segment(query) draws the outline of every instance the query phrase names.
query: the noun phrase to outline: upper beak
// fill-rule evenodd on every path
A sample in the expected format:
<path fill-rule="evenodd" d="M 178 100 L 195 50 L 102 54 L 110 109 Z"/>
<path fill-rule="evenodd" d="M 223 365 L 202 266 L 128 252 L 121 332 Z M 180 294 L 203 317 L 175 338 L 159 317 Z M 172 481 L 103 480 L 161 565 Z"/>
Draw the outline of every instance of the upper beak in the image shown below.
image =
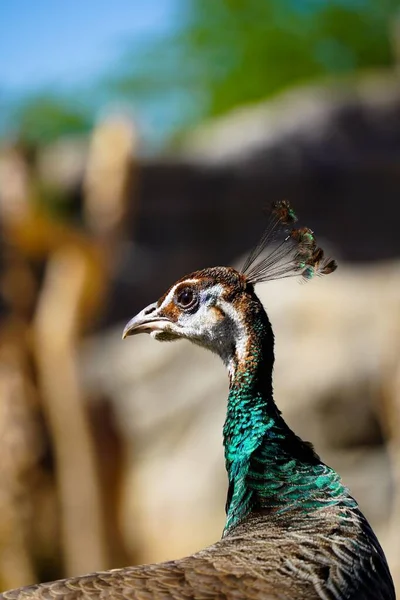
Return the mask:
<path fill-rule="evenodd" d="M 123 331 L 122 338 L 125 339 L 126 337 L 141 333 L 150 333 L 153 331 L 161 331 L 163 328 L 161 324 L 169 320 L 167 318 L 158 316 L 157 311 L 157 303 L 152 303 L 140 312 L 128 322 Z"/>

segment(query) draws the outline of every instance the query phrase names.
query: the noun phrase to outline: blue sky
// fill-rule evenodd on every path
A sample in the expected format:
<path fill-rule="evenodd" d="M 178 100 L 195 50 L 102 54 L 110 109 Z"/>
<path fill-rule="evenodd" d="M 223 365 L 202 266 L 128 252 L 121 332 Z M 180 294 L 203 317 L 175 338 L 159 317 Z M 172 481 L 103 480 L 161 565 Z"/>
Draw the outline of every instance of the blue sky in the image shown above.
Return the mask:
<path fill-rule="evenodd" d="M 38 92 L 63 99 L 75 108 L 82 109 L 94 119 L 105 109 L 120 101 L 141 127 L 145 140 L 163 141 L 190 122 L 195 122 L 208 100 L 207 89 L 202 97 L 189 85 L 183 90 L 178 88 L 140 95 L 138 88 L 128 97 L 111 84 L 112 76 L 126 72 L 135 74 L 135 59 L 143 67 L 144 78 L 154 63 L 144 61 L 145 50 L 152 47 L 152 41 L 178 29 L 190 14 L 190 0 L 0 0 L 0 137 L 19 133 L 18 111 L 24 98 L 33 99 Z M 324 59 L 323 50 L 330 61 L 334 55 L 335 66 L 340 70 L 339 58 L 343 55 L 343 47 L 328 38 L 318 60 Z M 300 9 L 314 10 L 323 4 L 329 5 L 330 0 L 277 0 L 276 5 L 286 6 L 292 2 Z M 341 0 L 346 4 L 362 3 L 367 0 Z M 174 48 L 164 39 L 165 48 Z M 174 54 L 165 54 L 175 61 Z M 182 67 L 185 58 L 180 56 Z M 192 68 L 188 60 L 186 68 Z M 175 67 L 179 74 L 180 64 Z M 209 0 L 214 3 L 223 0 Z"/>
<path fill-rule="evenodd" d="M 85 83 L 102 75 L 118 58 L 129 40 L 144 40 L 148 37 L 170 30 L 176 21 L 176 0 L 88 0 L 19 0 L 0 0 L 0 88 L 3 92 L 17 94 L 47 85 L 67 87 Z"/>

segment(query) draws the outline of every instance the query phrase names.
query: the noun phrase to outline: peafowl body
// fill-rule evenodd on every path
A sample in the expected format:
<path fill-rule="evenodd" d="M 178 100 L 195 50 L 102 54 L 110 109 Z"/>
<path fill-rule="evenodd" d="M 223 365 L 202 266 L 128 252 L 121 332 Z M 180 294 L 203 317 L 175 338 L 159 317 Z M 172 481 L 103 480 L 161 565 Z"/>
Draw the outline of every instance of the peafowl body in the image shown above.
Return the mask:
<path fill-rule="evenodd" d="M 291 228 L 297 218 L 286 201 L 274 205 L 272 220 L 259 245 L 253 250 L 241 273 L 233 268 L 217 267 L 198 271 L 178 281 L 156 302 L 143 310 L 126 325 L 124 337 L 145 331 L 160 341 L 184 338 L 211 350 L 220 356 L 227 367 L 230 381 L 226 421 L 223 430 L 226 466 L 229 485 L 226 507 L 227 518 L 222 540 L 188 558 L 157 564 L 124 568 L 5 592 L 1 597 L 5 599 L 129 599 L 146 600 L 155 599 L 242 600 L 246 599 L 285 600 L 395 600 L 395 592 L 385 556 L 369 524 L 335 471 L 322 463 L 310 444 L 297 437 L 285 423 L 273 399 L 272 374 L 274 358 L 272 329 L 266 313 L 254 290 L 255 283 L 298 274 L 306 279 L 331 272 L 336 268 L 334 261 L 325 259 L 310 230 Z M 269 240 L 283 230 L 284 238 L 264 259 L 261 253 Z"/>

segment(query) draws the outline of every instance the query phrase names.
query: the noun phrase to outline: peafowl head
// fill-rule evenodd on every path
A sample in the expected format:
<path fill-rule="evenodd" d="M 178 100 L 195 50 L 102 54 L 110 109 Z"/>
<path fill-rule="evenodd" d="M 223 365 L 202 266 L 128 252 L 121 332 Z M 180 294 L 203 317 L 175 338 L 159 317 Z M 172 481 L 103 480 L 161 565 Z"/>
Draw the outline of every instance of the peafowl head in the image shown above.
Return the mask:
<path fill-rule="evenodd" d="M 229 368 L 234 358 L 236 364 L 246 354 L 257 318 L 264 310 L 254 291 L 255 283 L 293 276 L 299 276 L 306 281 L 315 276 L 331 273 L 336 269 L 336 263 L 330 259 L 325 259 L 322 249 L 317 246 L 311 229 L 292 227 L 297 219 L 288 202 L 282 201 L 273 205 L 271 219 L 260 241 L 251 253 L 240 271 L 230 267 L 216 267 L 200 270 L 184 277 L 172 285 L 158 301 L 148 306 L 127 323 L 122 337 L 143 333 L 148 333 L 157 340 L 164 341 L 187 339 L 220 355 Z M 263 252 L 271 243 L 275 243 L 267 253 Z"/>
<path fill-rule="evenodd" d="M 132 319 L 125 328 L 123 337 L 137 333 L 146 332 L 156 339 L 162 341 L 181 339 L 187 339 L 219 354 L 224 360 L 239 343 L 243 335 L 243 320 L 247 316 L 242 307 L 244 299 L 255 298 L 252 284 L 247 282 L 245 275 L 230 267 L 214 267 L 195 272 L 181 279 L 169 288 L 165 294 L 156 302 L 148 306 Z"/>

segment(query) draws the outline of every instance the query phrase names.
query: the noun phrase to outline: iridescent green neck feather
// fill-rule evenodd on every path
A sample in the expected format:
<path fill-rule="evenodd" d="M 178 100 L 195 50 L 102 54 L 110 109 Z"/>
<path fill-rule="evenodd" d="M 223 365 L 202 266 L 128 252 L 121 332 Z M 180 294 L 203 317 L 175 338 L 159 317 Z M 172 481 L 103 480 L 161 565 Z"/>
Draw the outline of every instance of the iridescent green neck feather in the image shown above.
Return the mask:
<path fill-rule="evenodd" d="M 247 336 L 245 356 L 234 359 L 235 369 L 232 375 L 228 401 L 227 416 L 224 428 L 225 457 L 229 480 L 229 488 L 226 508 L 227 516 L 225 534 L 253 511 L 272 512 L 277 516 L 281 515 L 290 519 L 290 511 L 299 509 L 306 514 L 323 507 L 342 502 L 348 506 L 355 504 L 335 471 L 322 463 L 310 444 L 298 438 L 286 424 L 273 400 L 272 373 L 274 359 L 273 348 L 273 333 L 267 316 L 257 297 L 253 294 L 247 300 L 245 310 L 239 311 L 246 316 L 245 330 Z"/>

